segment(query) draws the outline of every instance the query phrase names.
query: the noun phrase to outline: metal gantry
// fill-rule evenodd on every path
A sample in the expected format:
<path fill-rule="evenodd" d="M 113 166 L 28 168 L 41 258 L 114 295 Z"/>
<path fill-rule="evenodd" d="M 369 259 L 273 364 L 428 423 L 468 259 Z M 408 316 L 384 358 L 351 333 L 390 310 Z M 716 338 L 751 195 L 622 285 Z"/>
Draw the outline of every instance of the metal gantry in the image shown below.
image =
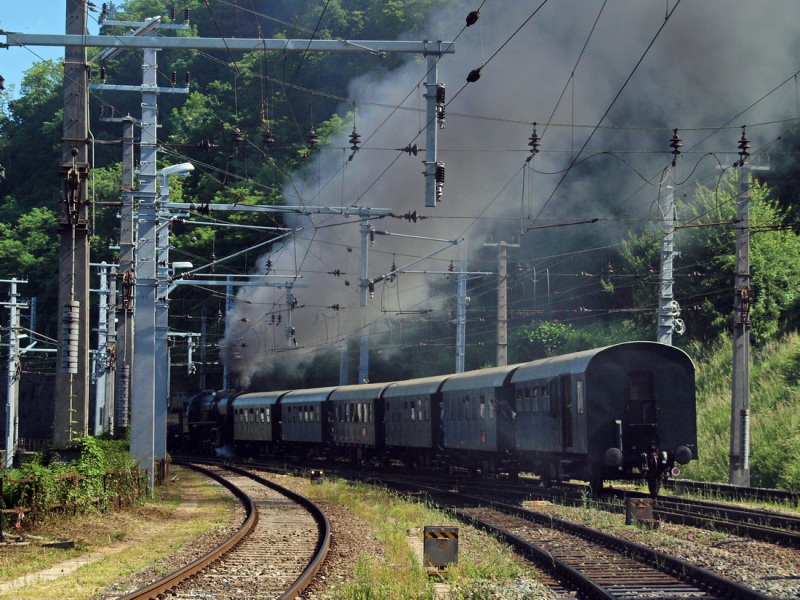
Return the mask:
<path fill-rule="evenodd" d="M 161 320 L 157 322 L 158 274 L 156 269 L 159 201 L 156 188 L 157 130 L 157 96 L 158 92 L 185 93 L 182 89 L 158 88 L 156 81 L 156 54 L 158 49 L 239 51 L 252 52 L 352 52 L 383 56 L 389 53 L 422 54 L 428 58 L 427 84 L 431 93 L 436 85 L 438 59 L 456 50 L 453 42 L 316 40 L 155 37 L 153 32 L 162 28 L 177 29 L 186 26 L 163 24 L 158 16 L 139 24 L 106 20 L 101 24 L 135 26 L 135 31 L 125 35 L 87 35 L 87 4 L 68 3 L 65 35 L 26 34 L 0 31 L 6 38 L 5 46 L 58 46 L 66 48 L 65 77 L 64 149 L 61 169 L 65 187 L 64 213 L 61 218 L 62 243 L 60 305 L 64 307 L 77 341 L 77 360 L 73 363 L 63 360 L 57 383 L 54 447 L 67 448 L 76 435 L 86 434 L 88 429 L 88 231 L 87 223 L 88 127 L 86 120 L 89 88 L 86 49 L 90 47 L 105 48 L 97 58 L 102 59 L 122 50 L 142 50 L 144 54 L 142 86 L 105 86 L 121 91 L 136 91 L 142 94 L 140 189 L 129 195 L 138 200 L 137 239 L 127 241 L 128 246 L 135 244 L 135 259 L 128 254 L 120 263 L 124 282 L 131 264 L 135 264 L 135 282 L 133 294 L 126 302 L 134 306 L 134 332 L 123 326 L 125 367 L 131 371 L 131 453 L 148 472 L 151 485 L 155 457 L 162 454 L 161 448 L 154 449 L 155 421 L 161 421 L 162 401 L 156 402 L 156 330 L 165 328 Z M 441 190 L 438 166 L 436 134 L 437 94 L 428 93 L 428 112 L 430 119 L 425 165 L 427 205 L 435 206 Z M 376 209 L 344 209 L 328 213 L 372 215 Z M 126 394 L 127 384 L 121 381 L 119 394 Z M 67 347 L 61 337 L 59 348 Z M 133 356 L 127 355 L 132 344 Z"/>

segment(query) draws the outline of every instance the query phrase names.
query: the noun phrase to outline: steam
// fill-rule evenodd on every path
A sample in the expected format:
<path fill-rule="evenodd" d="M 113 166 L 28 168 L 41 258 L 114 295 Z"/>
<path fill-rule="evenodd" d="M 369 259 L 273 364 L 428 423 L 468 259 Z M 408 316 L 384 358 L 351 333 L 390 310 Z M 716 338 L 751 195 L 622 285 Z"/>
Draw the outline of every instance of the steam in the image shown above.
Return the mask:
<path fill-rule="evenodd" d="M 351 161 L 347 127 L 286 183 L 285 203 L 296 206 L 389 208 L 396 217 L 415 211 L 426 218 L 415 222 L 390 216 L 370 221 L 375 230 L 459 242 L 412 269 L 444 272 L 466 247 L 472 257 L 487 238 L 510 241 L 532 224 L 595 218 L 602 220 L 590 233 L 601 243 L 617 243 L 626 233 L 619 214 L 627 220 L 648 218 L 658 190 L 642 179 L 657 181 L 670 161 L 669 142 L 674 127 L 679 128 L 686 152 L 678 166 L 679 180 L 688 176 L 704 151 L 727 152 L 733 162 L 740 130 L 735 128 L 715 132 L 701 128 L 747 124 L 754 151 L 777 135 L 783 125 L 754 125 L 798 117 L 795 86 L 777 87 L 797 71 L 796 2 L 731 3 L 727 0 L 682 1 L 648 52 L 647 48 L 675 4 L 608 1 L 576 69 L 575 64 L 603 3 L 584 0 L 563 0 L 547 3 L 525 26 L 539 2 L 486 2 L 478 23 L 459 34 L 475 2 L 454 2 L 431 21 L 428 40 L 456 40 L 455 52 L 439 61 L 439 78 L 447 88 L 446 126 L 439 133 L 439 159 L 447 165 L 443 201 L 434 209 L 424 207 L 424 150 L 414 157 L 399 150 L 412 143 L 425 147 L 425 59 L 414 56 L 389 76 L 364 76 L 350 83 L 350 97 L 357 100 L 356 127 L 364 143 Z M 454 276 L 449 297 L 429 297 L 432 282 L 441 283 L 443 275 L 404 274 L 378 282 L 366 308 L 360 307 L 359 275 L 361 238 L 359 217 L 312 214 L 287 219 L 299 232 L 262 257 L 257 268 L 275 283 L 295 282 L 293 287 L 241 287 L 229 318 L 223 358 L 240 386 L 281 359 L 288 365 L 319 350 L 336 349 L 351 340 L 380 334 L 403 313 L 424 310 L 441 311 L 456 293 Z M 446 242 L 377 235 L 369 253 L 369 278 L 375 279 L 424 255 L 449 246 Z M 569 249 L 576 227 L 549 236 L 525 235 L 520 254 L 536 261 Z M 541 139 L 541 152 L 524 168 L 534 121 Z M 692 182 L 714 172 L 715 162 L 708 160 L 694 173 Z M 466 85 L 466 74 L 482 65 L 480 81 Z M 631 167 L 606 155 L 589 158 L 600 151 L 616 151 Z M 562 174 L 573 159 L 578 165 L 564 178 Z M 593 129 L 612 104 L 601 125 L 620 127 Z M 286 339 L 290 320 L 294 339 Z"/>

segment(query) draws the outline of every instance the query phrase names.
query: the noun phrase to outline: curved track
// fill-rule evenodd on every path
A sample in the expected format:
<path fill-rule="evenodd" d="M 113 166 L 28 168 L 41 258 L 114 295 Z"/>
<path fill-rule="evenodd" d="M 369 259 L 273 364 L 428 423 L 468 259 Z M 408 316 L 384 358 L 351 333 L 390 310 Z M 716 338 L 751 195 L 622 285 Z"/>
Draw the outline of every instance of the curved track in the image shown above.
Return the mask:
<path fill-rule="evenodd" d="M 223 484 L 242 500 L 246 508 L 247 516 L 241 528 L 229 540 L 189 565 L 146 587 L 125 596 L 123 600 L 158 599 L 167 594 L 172 598 L 295 598 L 308 584 L 318 570 L 327 553 L 330 542 L 330 526 L 324 514 L 313 502 L 272 482 L 232 466 L 203 467 L 197 464 L 177 463 L 201 472 Z"/>

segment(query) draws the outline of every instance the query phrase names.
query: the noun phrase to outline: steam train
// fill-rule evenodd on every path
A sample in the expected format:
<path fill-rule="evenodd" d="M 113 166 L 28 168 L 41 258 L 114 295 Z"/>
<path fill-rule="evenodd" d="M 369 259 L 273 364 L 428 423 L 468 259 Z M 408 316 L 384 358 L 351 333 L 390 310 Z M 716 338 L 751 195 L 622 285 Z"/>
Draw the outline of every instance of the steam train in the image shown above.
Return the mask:
<path fill-rule="evenodd" d="M 194 450 L 230 450 L 241 456 L 270 455 L 334 460 L 339 459 L 432 468 L 465 469 L 477 473 L 536 473 L 546 482 L 571 479 L 589 482 L 594 494 L 609 480 L 646 480 L 651 494 L 657 495 L 664 480 L 680 474 L 679 466 L 697 458 L 695 367 L 683 350 L 655 342 L 630 342 L 502 367 L 402 381 L 267 392 L 203 391 L 188 400 L 186 432 Z"/>

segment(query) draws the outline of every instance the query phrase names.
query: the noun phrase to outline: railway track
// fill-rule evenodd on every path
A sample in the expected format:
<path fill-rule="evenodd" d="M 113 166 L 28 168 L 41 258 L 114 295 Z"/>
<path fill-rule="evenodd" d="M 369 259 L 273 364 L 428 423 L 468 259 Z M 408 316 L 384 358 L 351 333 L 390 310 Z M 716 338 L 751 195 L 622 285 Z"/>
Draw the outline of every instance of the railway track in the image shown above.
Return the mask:
<path fill-rule="evenodd" d="M 677 496 L 660 496 L 655 499 L 638 492 L 608 489 L 604 495 L 590 501 L 591 506 L 614 513 L 625 513 L 627 499 L 639 499 L 651 502 L 653 519 L 662 522 L 714 530 L 752 539 L 794 548 L 800 548 L 800 516 L 727 503 Z M 535 498 L 540 499 L 549 499 L 568 506 L 581 506 L 587 503 L 586 493 L 581 491 L 585 486 L 579 486 L 575 492 L 571 486 L 563 490 L 555 489 L 546 490 L 541 488 L 523 485 L 516 486 L 508 482 L 495 483 L 466 481 L 458 483 L 460 490 L 475 495 L 513 503 Z"/>
<path fill-rule="evenodd" d="M 686 491 L 711 497 L 729 499 L 733 501 L 755 501 L 781 503 L 787 503 L 795 505 L 800 504 L 800 493 L 783 490 L 737 486 L 723 483 L 700 482 L 687 480 L 665 481 L 665 488 L 680 493 Z"/>
<path fill-rule="evenodd" d="M 653 516 L 661 521 L 698 527 L 712 528 L 718 531 L 723 531 L 744 537 L 795 548 L 800 547 L 800 517 L 781 513 L 693 499 L 664 497 L 657 499 L 653 505 Z"/>
<path fill-rule="evenodd" d="M 426 498 L 453 512 L 462 521 L 500 536 L 520 553 L 550 573 L 558 583 L 554 588 L 559 594 L 562 586 L 573 590 L 584 598 L 609 600 L 617 598 L 634 599 L 668 598 L 676 600 L 685 598 L 757 600 L 766 600 L 770 597 L 689 563 L 638 544 L 548 515 L 455 492 L 400 482 L 382 480 L 384 484 L 407 493 L 424 494 Z"/>
<path fill-rule="evenodd" d="M 207 600 L 218 598 L 295 598 L 309 583 L 325 558 L 330 542 L 330 527 L 326 517 L 314 503 L 291 491 L 263 478 L 233 466 L 203 466 L 191 463 L 179 463 L 185 467 L 195 469 L 220 482 L 233 492 L 245 505 L 247 515 L 241 528 L 225 542 L 210 552 L 164 578 L 125 596 L 124 600 L 162 599 L 166 594 L 175 599 L 201 597 Z"/>

